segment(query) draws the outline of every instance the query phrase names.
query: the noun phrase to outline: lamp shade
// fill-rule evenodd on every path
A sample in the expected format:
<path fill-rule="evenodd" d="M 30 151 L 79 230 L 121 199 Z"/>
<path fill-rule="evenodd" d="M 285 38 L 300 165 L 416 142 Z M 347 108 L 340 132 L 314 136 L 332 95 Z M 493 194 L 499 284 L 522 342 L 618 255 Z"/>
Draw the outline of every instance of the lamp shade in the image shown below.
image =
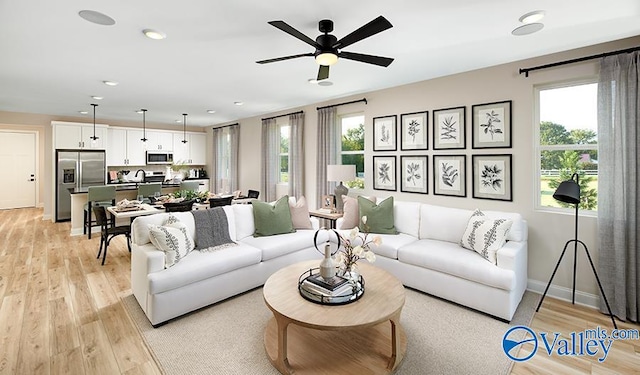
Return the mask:
<path fill-rule="evenodd" d="M 564 181 L 560 184 L 553 195 L 553 198 L 559 201 L 570 204 L 580 204 L 580 187 L 578 183 L 578 175 L 574 174 L 570 180 Z"/>
<path fill-rule="evenodd" d="M 355 179 L 356 170 L 355 165 L 327 165 L 327 181 L 351 181 Z"/>

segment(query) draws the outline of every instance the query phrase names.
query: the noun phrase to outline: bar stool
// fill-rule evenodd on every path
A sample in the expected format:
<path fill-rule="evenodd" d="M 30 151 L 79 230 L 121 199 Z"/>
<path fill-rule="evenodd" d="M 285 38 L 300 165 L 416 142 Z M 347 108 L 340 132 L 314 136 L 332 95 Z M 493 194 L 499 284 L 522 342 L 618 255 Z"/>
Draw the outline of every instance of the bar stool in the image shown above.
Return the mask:
<path fill-rule="evenodd" d="M 180 185 L 180 190 L 185 190 L 196 191 L 196 193 L 199 189 L 199 182 L 197 181 L 182 181 Z"/>
<path fill-rule="evenodd" d="M 148 198 L 155 195 L 155 193 L 161 193 L 162 189 L 162 183 L 146 183 L 138 185 L 137 194 L 138 196 L 142 195 L 144 203 L 149 203 L 152 201 Z"/>
<path fill-rule="evenodd" d="M 88 239 L 91 239 L 91 228 L 98 225 L 92 217 L 93 212 L 92 207 L 95 206 L 99 206 L 106 207 L 115 205 L 116 195 L 116 186 L 106 186 L 92 186 L 88 188 L 87 203 L 84 207 L 84 213 L 83 220 L 84 218 L 83 233 L 88 235 Z"/>

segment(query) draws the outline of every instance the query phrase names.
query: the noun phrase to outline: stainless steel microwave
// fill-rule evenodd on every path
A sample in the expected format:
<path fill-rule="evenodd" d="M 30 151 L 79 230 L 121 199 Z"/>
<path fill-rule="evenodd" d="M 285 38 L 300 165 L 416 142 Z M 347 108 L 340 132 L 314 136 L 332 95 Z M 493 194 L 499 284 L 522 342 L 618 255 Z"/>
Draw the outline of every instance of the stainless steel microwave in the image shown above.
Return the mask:
<path fill-rule="evenodd" d="M 146 165 L 153 165 L 164 164 L 168 165 L 173 164 L 173 153 L 164 151 L 146 151 Z"/>

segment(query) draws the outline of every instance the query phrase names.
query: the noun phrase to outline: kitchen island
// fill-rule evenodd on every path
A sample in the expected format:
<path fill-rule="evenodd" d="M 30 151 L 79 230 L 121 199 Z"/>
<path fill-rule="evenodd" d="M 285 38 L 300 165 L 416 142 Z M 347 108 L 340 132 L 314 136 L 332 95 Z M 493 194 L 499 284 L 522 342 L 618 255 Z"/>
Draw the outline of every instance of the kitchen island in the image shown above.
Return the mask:
<path fill-rule="evenodd" d="M 71 188 L 69 189 L 71 196 L 71 236 L 79 235 L 83 235 L 84 217 L 84 207 L 87 202 L 87 197 L 88 189 Z M 140 183 L 126 183 L 122 184 L 108 184 L 116 186 L 116 203 L 124 199 L 132 200 L 136 199 L 137 193 L 137 188 Z M 180 184 L 170 183 L 162 183 L 162 195 L 172 193 L 179 189 Z M 93 232 L 99 232 L 101 228 L 97 227 L 93 227 Z"/>

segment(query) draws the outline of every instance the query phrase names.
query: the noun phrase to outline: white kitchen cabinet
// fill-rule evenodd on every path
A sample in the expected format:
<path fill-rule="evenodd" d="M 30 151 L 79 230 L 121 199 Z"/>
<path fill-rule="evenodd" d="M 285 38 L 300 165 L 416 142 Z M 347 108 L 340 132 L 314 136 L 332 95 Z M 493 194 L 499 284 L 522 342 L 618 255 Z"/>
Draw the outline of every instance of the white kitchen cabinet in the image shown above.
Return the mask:
<path fill-rule="evenodd" d="M 146 149 L 151 151 L 153 150 L 172 151 L 173 147 L 173 133 L 169 131 L 153 131 L 147 130 L 146 133 L 147 142 Z"/>
<path fill-rule="evenodd" d="M 144 145 L 141 139 L 144 136 L 142 130 L 132 129 L 109 128 L 108 133 L 107 162 L 107 166 L 144 166 L 146 162 L 145 155 Z"/>
<path fill-rule="evenodd" d="M 58 122 L 52 122 L 54 130 L 54 144 L 56 149 L 86 149 L 105 150 L 107 143 L 107 125 L 96 125 L 95 130 L 95 136 L 99 138 L 94 141 L 90 138 L 94 136 L 94 129 L 93 124 L 86 124 Z"/>
<path fill-rule="evenodd" d="M 206 165 L 206 133 L 189 133 L 185 134 L 181 133 L 174 133 L 173 140 L 173 146 L 174 162 L 187 165 Z M 182 142 L 186 135 L 187 143 Z"/>

